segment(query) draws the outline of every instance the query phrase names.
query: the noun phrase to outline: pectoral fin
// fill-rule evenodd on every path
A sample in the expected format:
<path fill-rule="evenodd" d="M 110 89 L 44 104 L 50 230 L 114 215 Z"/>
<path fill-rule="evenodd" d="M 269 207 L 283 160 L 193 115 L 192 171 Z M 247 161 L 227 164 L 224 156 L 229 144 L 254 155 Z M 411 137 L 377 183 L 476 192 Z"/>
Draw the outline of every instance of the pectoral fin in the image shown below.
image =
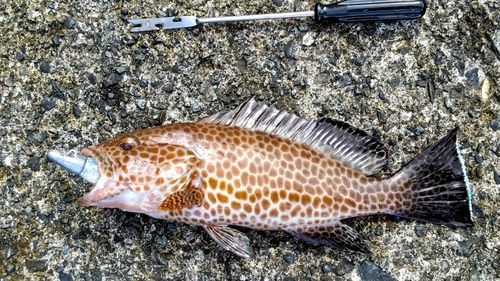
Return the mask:
<path fill-rule="evenodd" d="M 344 224 L 340 223 L 330 226 L 311 227 L 299 230 L 287 230 L 287 232 L 296 237 L 304 240 L 309 243 L 316 245 L 317 244 L 325 244 L 338 249 L 345 249 L 357 252 L 369 253 L 370 252 L 355 230 Z"/>
<path fill-rule="evenodd" d="M 159 206 L 158 209 L 160 211 L 166 211 L 177 210 L 185 208 L 189 208 L 195 206 L 200 206 L 202 202 L 203 198 L 203 193 L 201 189 L 195 185 L 194 185 L 192 181 L 188 179 L 186 179 L 179 184 L 184 185 L 179 190 L 167 196 Z"/>
<path fill-rule="evenodd" d="M 255 255 L 251 246 L 250 247 L 249 239 L 246 235 L 232 228 L 223 226 L 224 227 L 216 226 L 204 226 L 204 228 L 211 237 L 223 248 L 234 253 L 239 256 L 246 258 L 255 258 Z"/>

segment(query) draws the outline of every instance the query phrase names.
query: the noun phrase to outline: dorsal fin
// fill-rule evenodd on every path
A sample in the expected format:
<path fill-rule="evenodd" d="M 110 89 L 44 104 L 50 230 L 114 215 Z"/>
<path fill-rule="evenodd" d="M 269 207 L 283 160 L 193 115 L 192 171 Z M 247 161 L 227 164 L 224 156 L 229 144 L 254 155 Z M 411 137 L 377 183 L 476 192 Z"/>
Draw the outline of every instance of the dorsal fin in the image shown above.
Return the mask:
<path fill-rule="evenodd" d="M 255 131 L 263 132 L 293 141 L 305 144 L 312 148 L 327 154 L 333 157 L 347 166 L 357 170 L 366 175 L 371 175 L 377 173 L 387 164 L 386 151 L 378 141 L 363 131 L 341 121 L 325 118 L 318 121 L 314 120 L 308 120 L 283 110 L 278 110 L 274 105 L 268 106 L 263 102 L 259 103 L 253 97 L 233 110 L 220 112 L 200 120 L 198 122 L 240 127 Z"/>

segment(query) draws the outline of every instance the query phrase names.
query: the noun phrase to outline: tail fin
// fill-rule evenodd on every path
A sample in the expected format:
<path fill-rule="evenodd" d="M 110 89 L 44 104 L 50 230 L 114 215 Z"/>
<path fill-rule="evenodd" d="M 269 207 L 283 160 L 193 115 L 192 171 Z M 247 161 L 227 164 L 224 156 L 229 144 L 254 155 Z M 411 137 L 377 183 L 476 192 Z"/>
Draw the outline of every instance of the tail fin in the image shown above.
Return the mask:
<path fill-rule="evenodd" d="M 457 127 L 447 135 L 429 147 L 399 171 L 396 177 L 406 179 L 407 184 L 411 190 L 411 205 L 405 208 L 399 216 L 455 227 L 468 227 L 473 225 L 471 209 L 471 193 L 464 163 L 459 149 L 456 144 Z"/>

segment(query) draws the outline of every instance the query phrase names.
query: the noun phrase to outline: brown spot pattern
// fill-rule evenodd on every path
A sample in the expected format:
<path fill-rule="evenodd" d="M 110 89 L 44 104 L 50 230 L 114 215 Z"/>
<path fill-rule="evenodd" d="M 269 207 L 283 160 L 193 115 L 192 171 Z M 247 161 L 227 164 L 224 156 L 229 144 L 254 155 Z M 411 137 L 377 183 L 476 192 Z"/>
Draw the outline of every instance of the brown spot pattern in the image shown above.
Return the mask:
<path fill-rule="evenodd" d="M 411 206 L 410 196 L 406 191 L 408 180 L 398 179 L 384 181 L 365 176 L 330 157 L 301 144 L 262 133 L 239 128 L 202 123 L 168 125 L 126 134 L 127 138 L 137 139 L 137 146 L 125 152 L 119 145 L 120 136 L 98 146 L 110 159 L 100 158 L 105 176 L 119 178 L 121 185 L 110 191 L 108 196 L 113 196 L 133 185 L 134 191 L 148 193 L 159 192 L 166 195 L 159 201 L 159 209 L 166 218 L 198 224 L 228 223 L 262 229 L 284 229 L 291 224 L 298 225 L 327 225 L 349 217 L 385 213 L 395 213 Z M 198 155 L 190 151 L 190 147 L 200 148 L 203 152 Z M 182 175 L 195 171 L 191 176 L 179 181 Z"/>

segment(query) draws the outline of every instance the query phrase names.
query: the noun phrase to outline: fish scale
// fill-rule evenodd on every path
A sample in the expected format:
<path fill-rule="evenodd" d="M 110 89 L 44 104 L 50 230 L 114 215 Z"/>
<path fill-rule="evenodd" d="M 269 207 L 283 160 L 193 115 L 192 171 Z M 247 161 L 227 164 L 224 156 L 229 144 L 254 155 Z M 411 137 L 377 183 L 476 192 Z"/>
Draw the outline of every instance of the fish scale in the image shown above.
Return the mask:
<path fill-rule="evenodd" d="M 212 159 L 201 157 L 207 160 L 201 162 L 196 171 L 202 174 L 202 184 L 205 204 L 182 212 L 181 220 L 194 224 L 234 224 L 260 229 L 285 229 L 290 224 L 297 225 L 328 224 L 335 220 L 383 211 L 393 202 L 384 199 L 384 204 L 374 205 L 364 204 L 358 210 L 356 201 L 370 194 L 377 194 L 377 198 L 384 196 L 382 186 L 378 180 L 364 177 L 353 182 L 349 177 L 361 177 L 358 172 L 343 166 L 331 159 L 322 159 L 318 153 L 306 146 L 277 139 L 273 142 L 270 137 L 261 133 L 235 128 L 201 124 L 183 124 L 184 129 L 189 128 L 189 133 L 201 137 L 191 141 L 210 143 L 208 154 L 218 155 Z M 215 139 L 225 139 L 224 143 L 214 142 L 199 133 L 207 126 L 222 133 L 215 135 L 209 134 Z M 351 195 L 347 191 L 354 185 L 359 186 L 358 191 L 353 191 Z M 233 134 L 242 134 L 242 137 L 227 138 Z M 327 194 L 344 194 L 345 195 L 331 197 Z M 167 214 L 164 218 L 168 218 L 173 214 Z"/>
<path fill-rule="evenodd" d="M 313 244 L 319 243 L 353 251 L 368 252 L 368 248 L 354 230 L 340 221 L 348 218 L 379 214 L 389 214 L 457 227 L 472 226 L 470 195 L 466 173 L 456 143 L 456 129 L 427 149 L 392 177 L 384 178 L 372 177 L 387 165 L 386 151 L 379 142 L 362 131 L 342 122 L 328 119 L 317 121 L 305 119 L 251 99 L 234 110 L 216 114 L 194 123 L 182 123 L 150 128 L 117 136 L 109 141 L 82 149 L 81 156 L 86 162 L 98 161 L 98 177 L 92 176 L 88 178 L 98 178 L 92 191 L 78 200 L 80 205 L 106 207 L 147 214 L 156 218 L 177 221 L 202 226 L 219 245 L 243 257 L 255 257 L 248 238 L 242 233 L 228 226 L 234 225 L 264 230 L 282 230 Z M 48 157 L 64 166 L 64 152 L 50 151 Z M 92 174 L 83 164 L 81 175 Z"/>

